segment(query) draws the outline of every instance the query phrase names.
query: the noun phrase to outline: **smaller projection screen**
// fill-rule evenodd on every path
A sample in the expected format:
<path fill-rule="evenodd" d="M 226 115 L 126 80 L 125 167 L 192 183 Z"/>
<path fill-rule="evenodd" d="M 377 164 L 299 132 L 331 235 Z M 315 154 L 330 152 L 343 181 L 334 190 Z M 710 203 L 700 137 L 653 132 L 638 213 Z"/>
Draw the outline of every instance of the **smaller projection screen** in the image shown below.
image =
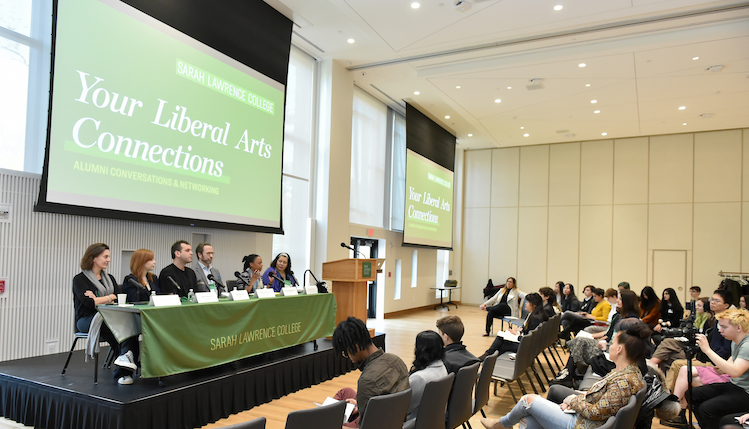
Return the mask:
<path fill-rule="evenodd" d="M 453 172 L 424 157 L 409 149 L 407 153 L 406 164 L 406 178 L 404 234 L 404 244 L 417 245 L 451 249 L 453 233 Z"/>
<path fill-rule="evenodd" d="M 285 89 L 284 85 L 213 49 L 136 9 L 117 0 L 57 0 L 50 123 L 42 189 L 37 210 L 162 222 L 281 232 L 281 193 Z"/>

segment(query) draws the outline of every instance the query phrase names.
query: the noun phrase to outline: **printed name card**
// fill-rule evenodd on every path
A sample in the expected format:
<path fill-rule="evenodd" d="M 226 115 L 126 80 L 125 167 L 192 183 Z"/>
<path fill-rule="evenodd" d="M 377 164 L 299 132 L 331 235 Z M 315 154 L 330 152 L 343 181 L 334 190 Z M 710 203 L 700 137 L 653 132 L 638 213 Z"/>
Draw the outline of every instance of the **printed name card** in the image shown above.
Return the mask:
<path fill-rule="evenodd" d="M 207 292 L 199 292 L 195 293 L 195 298 L 197 303 L 209 303 L 218 302 L 218 298 L 215 292 L 209 291 Z"/>
<path fill-rule="evenodd" d="M 298 295 L 298 291 L 296 287 L 283 287 L 281 290 L 281 295 L 284 296 L 294 296 Z"/>
<path fill-rule="evenodd" d="M 306 286 L 305 289 L 305 293 L 309 295 L 318 293 L 318 290 L 317 286 Z"/>
<path fill-rule="evenodd" d="M 177 306 L 181 305 L 181 301 L 179 295 L 151 295 L 149 301 L 149 306 L 161 307 L 164 306 Z"/>
<path fill-rule="evenodd" d="M 248 300 L 249 300 L 249 295 L 247 291 L 243 289 L 239 290 L 240 289 L 232 290 L 229 294 L 229 300 L 233 301 Z"/>
<path fill-rule="evenodd" d="M 264 288 L 260 289 L 256 289 L 254 295 L 258 298 L 262 299 L 263 298 L 274 298 L 275 296 L 275 291 L 271 288 Z"/>

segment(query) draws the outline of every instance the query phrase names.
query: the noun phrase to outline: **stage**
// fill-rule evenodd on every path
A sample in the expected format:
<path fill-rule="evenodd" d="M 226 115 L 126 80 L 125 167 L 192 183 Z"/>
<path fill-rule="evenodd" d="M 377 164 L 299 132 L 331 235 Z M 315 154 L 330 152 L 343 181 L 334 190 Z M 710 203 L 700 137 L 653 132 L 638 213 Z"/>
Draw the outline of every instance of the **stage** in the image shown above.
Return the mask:
<path fill-rule="evenodd" d="M 136 379 L 133 385 L 125 386 L 118 385 L 108 369 L 99 369 L 99 383 L 93 384 L 94 361 L 84 362 L 83 351 L 75 351 L 65 375 L 60 375 L 68 353 L 62 353 L 12 361 L 0 362 L 0 416 L 37 428 L 143 429 L 148 428 L 196 428 L 338 376 L 355 368 L 347 358 L 335 354 L 329 339 L 319 339 L 317 352 L 310 342 L 207 369 L 162 378 L 163 386 L 159 385 L 159 379 Z M 377 346 L 385 348 L 385 334 L 377 334 L 373 340 Z M 101 348 L 100 365 L 106 355 L 108 348 Z"/>

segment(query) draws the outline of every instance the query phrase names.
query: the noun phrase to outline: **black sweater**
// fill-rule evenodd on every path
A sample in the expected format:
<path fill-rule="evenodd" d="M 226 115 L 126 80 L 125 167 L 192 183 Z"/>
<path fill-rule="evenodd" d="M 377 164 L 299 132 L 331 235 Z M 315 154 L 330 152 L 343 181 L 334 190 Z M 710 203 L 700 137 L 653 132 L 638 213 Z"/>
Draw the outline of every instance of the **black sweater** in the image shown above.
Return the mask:
<path fill-rule="evenodd" d="M 92 298 L 85 296 L 85 291 L 92 291 L 97 297 L 100 295 L 96 286 L 81 272 L 74 277 L 73 282 L 74 305 L 75 317 L 76 322 L 81 318 L 90 316 L 96 313 L 96 306 Z M 122 293 L 120 288 L 113 276 L 107 274 L 114 286 L 114 294 Z"/>

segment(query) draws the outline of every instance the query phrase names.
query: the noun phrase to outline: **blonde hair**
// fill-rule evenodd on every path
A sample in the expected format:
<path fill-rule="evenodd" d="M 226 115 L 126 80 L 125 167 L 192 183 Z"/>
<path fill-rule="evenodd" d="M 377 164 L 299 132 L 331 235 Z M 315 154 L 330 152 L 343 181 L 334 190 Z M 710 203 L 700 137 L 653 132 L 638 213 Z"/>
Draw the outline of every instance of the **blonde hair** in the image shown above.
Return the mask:
<path fill-rule="evenodd" d="M 737 326 L 741 328 L 744 333 L 749 332 L 749 311 L 742 309 L 729 309 L 725 311 L 716 315 L 716 319 L 727 319 L 732 325 Z"/>

